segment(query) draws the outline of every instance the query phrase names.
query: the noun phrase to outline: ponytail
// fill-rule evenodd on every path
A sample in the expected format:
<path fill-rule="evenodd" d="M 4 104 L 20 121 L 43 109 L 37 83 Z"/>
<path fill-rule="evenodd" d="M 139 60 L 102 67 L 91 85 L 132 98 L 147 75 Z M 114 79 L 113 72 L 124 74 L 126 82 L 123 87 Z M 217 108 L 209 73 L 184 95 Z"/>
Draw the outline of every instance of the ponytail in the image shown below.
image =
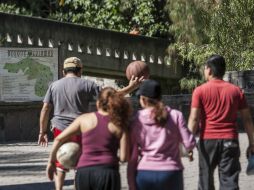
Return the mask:
<path fill-rule="evenodd" d="M 162 127 L 165 127 L 166 122 L 167 124 L 168 117 L 168 113 L 166 107 L 164 105 L 161 101 L 158 101 L 153 110 L 154 115 L 154 119 L 156 123 L 157 124 Z"/>
<path fill-rule="evenodd" d="M 147 104 L 152 106 L 154 107 L 152 113 L 153 118 L 158 126 L 161 127 L 165 127 L 166 122 L 167 124 L 168 116 L 168 112 L 165 105 L 164 105 L 162 101 L 158 99 L 154 99 L 146 97 L 143 97 L 143 99 Z"/>
<path fill-rule="evenodd" d="M 110 87 L 105 87 L 101 92 L 99 96 L 99 107 L 108 112 L 110 117 L 111 122 L 117 126 L 118 127 L 125 129 L 128 127 L 130 117 L 132 112 L 130 104 L 128 100 L 122 95 L 118 93 L 117 92 L 114 88 Z"/>

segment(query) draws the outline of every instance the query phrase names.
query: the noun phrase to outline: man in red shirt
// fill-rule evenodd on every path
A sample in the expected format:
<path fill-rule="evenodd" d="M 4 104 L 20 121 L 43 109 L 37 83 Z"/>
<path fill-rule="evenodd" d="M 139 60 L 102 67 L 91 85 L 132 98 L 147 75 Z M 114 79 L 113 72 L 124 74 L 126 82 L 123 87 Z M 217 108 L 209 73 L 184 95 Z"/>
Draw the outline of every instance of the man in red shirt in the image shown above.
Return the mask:
<path fill-rule="evenodd" d="M 195 89 L 192 95 L 191 111 L 188 123 L 188 127 L 195 135 L 198 131 L 200 134 L 200 140 L 198 144 L 199 160 L 199 190 L 214 190 L 213 174 L 216 167 L 218 166 L 220 185 L 220 190 L 239 190 L 238 177 L 241 169 L 239 160 L 240 152 L 238 139 L 237 118 L 238 110 L 244 125 L 245 130 L 247 134 L 249 142 L 248 152 L 254 152 L 254 132 L 252 118 L 244 95 L 240 88 L 232 84 L 227 82 L 222 79 L 226 69 L 225 59 L 219 55 L 213 55 L 205 62 L 204 75 L 207 82 Z"/>

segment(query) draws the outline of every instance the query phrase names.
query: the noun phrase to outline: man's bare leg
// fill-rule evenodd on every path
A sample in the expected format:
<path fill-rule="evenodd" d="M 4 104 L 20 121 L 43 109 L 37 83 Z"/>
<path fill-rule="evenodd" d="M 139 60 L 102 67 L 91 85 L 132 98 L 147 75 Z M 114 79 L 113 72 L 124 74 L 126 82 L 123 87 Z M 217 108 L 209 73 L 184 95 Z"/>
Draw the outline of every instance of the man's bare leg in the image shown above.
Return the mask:
<path fill-rule="evenodd" d="M 63 171 L 56 170 L 56 174 L 54 176 L 55 186 L 55 190 L 62 190 L 63 188 L 65 177 L 66 173 L 67 172 Z"/>

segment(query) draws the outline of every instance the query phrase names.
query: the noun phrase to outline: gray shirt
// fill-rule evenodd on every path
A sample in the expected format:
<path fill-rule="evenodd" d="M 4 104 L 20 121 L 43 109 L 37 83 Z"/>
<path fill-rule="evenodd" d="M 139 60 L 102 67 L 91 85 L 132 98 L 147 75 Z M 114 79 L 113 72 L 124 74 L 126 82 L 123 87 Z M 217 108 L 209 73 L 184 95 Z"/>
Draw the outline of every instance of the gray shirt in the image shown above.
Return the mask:
<path fill-rule="evenodd" d="M 51 122 L 53 126 L 61 130 L 63 130 L 71 124 L 74 120 L 76 118 L 83 113 L 88 112 L 89 102 L 93 101 L 98 94 L 101 89 L 96 83 L 89 80 L 82 79 L 78 77 L 65 77 L 61 79 L 52 83 L 49 87 L 46 94 L 43 102 L 52 104 L 54 108 L 53 118 L 52 118 Z"/>

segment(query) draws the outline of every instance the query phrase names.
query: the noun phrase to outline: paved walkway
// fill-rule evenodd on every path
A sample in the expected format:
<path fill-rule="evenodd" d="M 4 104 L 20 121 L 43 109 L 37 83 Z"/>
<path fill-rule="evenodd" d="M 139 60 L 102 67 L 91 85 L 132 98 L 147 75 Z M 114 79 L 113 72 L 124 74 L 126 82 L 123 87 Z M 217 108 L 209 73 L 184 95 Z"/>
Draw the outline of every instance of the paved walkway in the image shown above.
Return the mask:
<path fill-rule="evenodd" d="M 0 190 L 53 190 L 55 185 L 46 178 L 45 171 L 47 160 L 51 145 L 47 148 L 39 147 L 36 143 L 32 142 L 20 143 L 15 142 L 15 143 L 0 144 Z M 197 166 L 197 153 L 198 152 L 194 151 L 194 161 L 190 162 L 185 158 L 182 159 L 185 167 L 184 175 L 185 185 L 185 190 L 197 190 L 198 173 Z M 241 159 L 242 171 L 240 175 L 240 189 L 245 190 L 252 190 L 254 186 L 254 176 L 247 176 L 245 172 L 247 161 L 245 157 L 245 150 L 247 146 L 247 139 L 246 134 L 240 134 L 240 143 L 242 152 Z M 63 190 L 69 190 L 73 189 L 73 182 L 74 172 L 72 171 L 68 173 L 66 183 Z M 122 190 L 127 190 L 126 175 L 126 165 L 121 165 L 122 185 Z M 216 189 L 218 189 L 218 179 L 216 171 L 215 179 Z"/>

